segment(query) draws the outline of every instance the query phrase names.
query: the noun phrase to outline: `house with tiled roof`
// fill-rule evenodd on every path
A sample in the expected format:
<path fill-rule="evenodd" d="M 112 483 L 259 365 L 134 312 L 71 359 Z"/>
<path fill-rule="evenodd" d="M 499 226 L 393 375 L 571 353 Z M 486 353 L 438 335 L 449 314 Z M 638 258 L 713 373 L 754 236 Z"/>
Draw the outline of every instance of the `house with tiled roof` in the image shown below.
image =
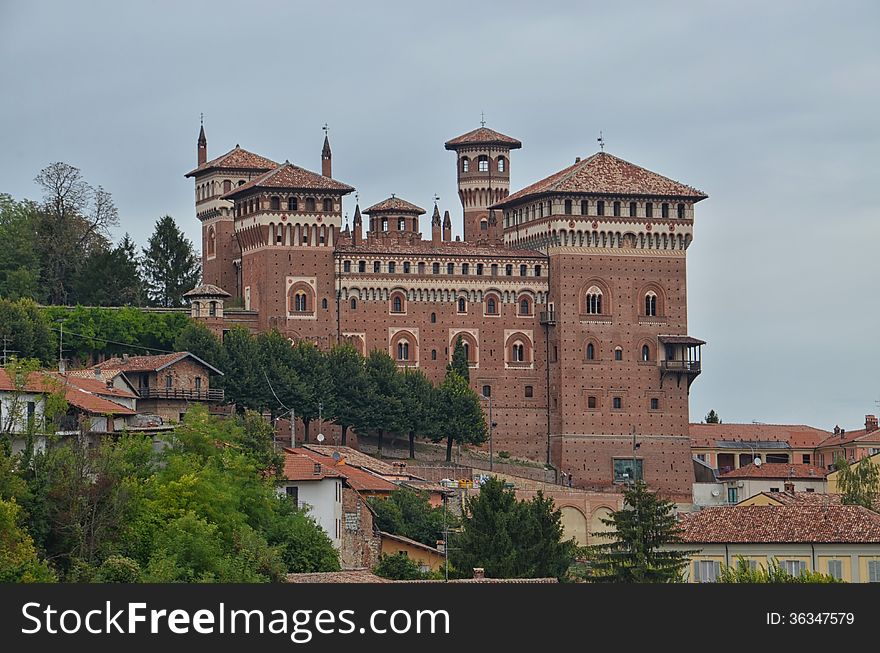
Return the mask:
<path fill-rule="evenodd" d="M 691 559 L 685 576 L 689 582 L 713 582 L 718 578 L 722 566 L 735 566 L 740 556 L 752 567 L 767 566 L 774 561 L 794 576 L 805 571 L 816 571 L 849 582 L 880 582 L 880 514 L 859 506 L 798 502 L 785 505 L 744 505 L 708 508 L 681 516 L 679 524 L 681 543 L 669 547 L 690 552 Z"/>
<path fill-rule="evenodd" d="M 869 414 L 865 416 L 864 428 L 848 431 L 836 426 L 832 433 L 816 446 L 818 464 L 828 469 L 832 469 L 836 460 L 841 458 L 849 463 L 856 462 L 867 456 L 872 456 L 880 452 L 880 430 L 877 416 Z"/>
<path fill-rule="evenodd" d="M 434 546 L 430 546 L 407 537 L 386 532 L 380 530 L 381 546 L 381 554 L 390 555 L 403 554 L 418 565 L 422 573 L 441 570 L 446 559 L 444 551 Z"/>
<path fill-rule="evenodd" d="M 139 411 L 158 415 L 168 422 L 179 422 L 192 404 L 212 404 L 224 401 L 224 390 L 211 387 L 211 376 L 222 376 L 223 372 L 189 352 L 176 352 L 157 355 L 131 356 L 125 354 L 105 360 L 91 368 L 94 374 L 113 379 L 122 374 L 137 392 Z"/>
<path fill-rule="evenodd" d="M 286 497 L 300 509 L 307 510 L 331 540 L 335 548 L 340 549 L 342 536 L 342 497 L 344 476 L 332 467 L 315 460 L 296 449 L 284 448 L 283 453 L 283 467 L 281 477 L 276 485 L 278 494 Z"/>

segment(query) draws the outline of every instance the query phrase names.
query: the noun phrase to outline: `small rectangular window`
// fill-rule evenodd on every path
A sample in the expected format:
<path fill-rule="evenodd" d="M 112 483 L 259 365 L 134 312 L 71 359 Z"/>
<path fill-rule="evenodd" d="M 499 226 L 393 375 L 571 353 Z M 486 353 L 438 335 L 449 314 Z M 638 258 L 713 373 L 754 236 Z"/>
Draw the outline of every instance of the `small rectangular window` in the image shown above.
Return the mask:
<path fill-rule="evenodd" d="M 359 261 L 358 266 L 360 274 L 361 273 L 365 273 L 366 269 L 366 262 L 364 261 Z"/>
<path fill-rule="evenodd" d="M 721 570 L 719 561 L 694 561 L 694 580 L 698 583 L 712 583 L 716 582 Z"/>
<path fill-rule="evenodd" d="M 491 276 L 496 277 L 494 276 L 498 276 L 498 265 L 496 264 L 492 264 L 491 267 Z"/>
<path fill-rule="evenodd" d="M 657 398 L 651 398 L 650 402 L 650 406 L 651 410 L 655 410 L 653 411 L 659 410 L 659 399 Z"/>
<path fill-rule="evenodd" d="M 447 266 L 447 274 L 449 275 L 453 275 L 454 273 L 454 264 L 452 263 L 448 263 Z"/>
<path fill-rule="evenodd" d="M 630 202 L 629 207 L 629 217 L 637 217 L 637 203 L 635 202 Z"/>
<path fill-rule="evenodd" d="M 875 583 L 880 582 L 880 560 L 870 560 L 867 562 L 868 576 L 868 582 Z"/>
<path fill-rule="evenodd" d="M 615 410 L 621 410 L 622 408 L 622 399 L 619 397 L 614 397 L 612 400 L 612 408 Z"/>
<path fill-rule="evenodd" d="M 435 276 L 436 275 L 440 274 L 440 264 L 436 262 L 432 264 L 432 272 Z"/>
<path fill-rule="evenodd" d="M 523 264 L 521 265 L 520 266 L 520 276 L 523 277 L 527 276 L 527 266 Z"/>
<path fill-rule="evenodd" d="M 598 216 L 604 216 L 604 201 L 599 200 L 601 201 L 597 201 L 596 208 L 596 212 Z"/>
<path fill-rule="evenodd" d="M 648 201 L 645 205 L 645 217 L 650 218 L 654 217 L 653 216 L 653 203 L 649 202 Z"/>
<path fill-rule="evenodd" d="M 403 267 L 403 271 L 405 274 L 409 274 L 411 269 L 411 266 L 409 262 L 404 262 Z"/>
<path fill-rule="evenodd" d="M 621 204 L 618 200 L 613 203 L 613 214 L 616 218 L 621 216 Z"/>
<path fill-rule="evenodd" d="M 349 273 L 351 269 L 351 262 L 347 260 L 343 262 L 343 270 L 345 273 Z"/>
<path fill-rule="evenodd" d="M 582 200 L 580 204 L 580 211 L 581 215 L 587 215 L 588 213 L 588 201 L 586 200 Z"/>
<path fill-rule="evenodd" d="M 388 272 L 390 274 L 394 274 L 396 271 L 396 263 L 394 262 L 389 262 L 387 266 Z"/>
<path fill-rule="evenodd" d="M 803 454 L 802 457 L 802 463 L 807 465 L 811 464 L 811 455 L 809 454 Z"/>
<path fill-rule="evenodd" d="M 424 275 L 425 273 L 425 263 L 423 262 L 419 262 L 417 266 L 419 276 L 420 275 Z"/>
<path fill-rule="evenodd" d="M 378 261 L 374 261 L 373 266 L 373 272 L 378 274 L 381 270 L 381 263 Z"/>
<path fill-rule="evenodd" d="M 528 398 L 532 398 L 533 396 L 533 386 L 529 385 L 525 386 L 525 397 Z"/>
<path fill-rule="evenodd" d="M 483 267 L 484 267 L 482 263 L 478 263 L 477 266 L 476 274 L 479 276 L 483 275 Z"/>
<path fill-rule="evenodd" d="M 834 578 L 839 580 L 843 580 L 843 564 L 841 560 L 828 560 L 828 574 Z"/>
<path fill-rule="evenodd" d="M 490 397 L 491 395 L 491 386 L 489 385 L 483 385 L 482 390 L 482 395 L 485 397 Z"/>
<path fill-rule="evenodd" d="M 462 263 L 461 270 L 461 274 L 464 275 L 469 275 L 469 264 L 467 263 Z"/>
<path fill-rule="evenodd" d="M 597 409 L 597 398 L 594 396 L 588 396 L 587 405 L 588 409 L 593 410 Z"/>

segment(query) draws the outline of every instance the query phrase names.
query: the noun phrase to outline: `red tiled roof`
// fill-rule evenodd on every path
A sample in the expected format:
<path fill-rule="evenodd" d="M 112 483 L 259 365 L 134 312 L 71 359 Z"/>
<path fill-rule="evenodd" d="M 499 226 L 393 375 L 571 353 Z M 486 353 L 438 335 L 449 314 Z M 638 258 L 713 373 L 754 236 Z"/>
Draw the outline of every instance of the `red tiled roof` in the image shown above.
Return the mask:
<path fill-rule="evenodd" d="M 763 492 L 759 494 L 776 501 L 781 504 L 786 505 L 811 505 L 815 506 L 834 505 L 842 505 L 842 497 L 838 494 L 832 494 L 812 492 Z M 754 497 L 748 499 L 744 499 L 742 503 Z"/>
<path fill-rule="evenodd" d="M 21 387 L 17 387 L 16 384 L 5 368 L 0 367 L 0 391 L 10 391 L 8 392 L 20 391 L 30 393 L 42 393 L 54 391 L 57 387 L 56 383 L 57 379 L 53 380 L 51 377 L 39 372 L 30 372 Z"/>
<path fill-rule="evenodd" d="M 845 505 L 815 505 L 797 504 L 780 506 L 736 506 L 705 508 L 697 512 L 684 515 L 679 523 L 681 540 L 687 543 L 880 543 L 880 515 L 861 506 Z"/>
<path fill-rule="evenodd" d="M 37 394 L 47 394 L 63 390 L 67 404 L 91 414 L 103 415 L 107 414 L 120 415 L 134 415 L 135 411 L 102 397 L 98 396 L 79 386 L 82 379 L 66 379 L 53 372 L 31 372 L 21 390 L 25 392 Z M 0 368 L 0 391 L 17 391 L 15 385 L 5 369 Z"/>
<path fill-rule="evenodd" d="M 344 478 L 344 476 L 334 469 L 318 462 L 308 456 L 286 448 L 284 451 L 284 459 L 283 476 L 286 480 L 293 481 L 304 481 L 321 480 L 327 478 Z M 317 464 L 319 469 L 318 473 L 315 472 Z"/>
<path fill-rule="evenodd" d="M 443 552 L 435 547 L 432 547 L 421 542 L 402 536 L 382 531 L 379 531 L 380 537 L 384 539 L 394 540 L 438 555 L 443 555 Z"/>
<path fill-rule="evenodd" d="M 65 398 L 69 405 L 74 406 L 90 414 L 103 415 L 135 415 L 135 411 L 112 401 L 80 389 L 70 383 L 64 386 L 65 394 Z"/>
<path fill-rule="evenodd" d="M 516 149 L 521 148 L 522 143 L 518 140 L 483 126 L 467 133 L 452 139 L 445 143 L 446 150 L 453 150 L 460 146 L 466 145 L 487 144 L 495 144 L 507 146 L 511 149 Z"/>
<path fill-rule="evenodd" d="M 175 352 L 160 355 L 138 356 L 130 356 L 126 359 L 117 357 L 109 358 L 93 367 L 102 370 L 118 370 L 124 372 L 157 372 L 187 357 L 191 358 L 200 364 L 212 370 L 216 373 L 223 374 L 219 370 L 189 352 Z"/>
<path fill-rule="evenodd" d="M 303 454 L 327 467 L 336 471 L 342 475 L 353 489 L 364 492 L 390 492 L 396 489 L 396 485 L 368 471 L 346 464 L 343 460 L 335 461 L 330 457 L 321 455 L 308 449 L 303 448 L 294 450 Z M 284 451 L 295 451 L 290 449 Z"/>
<path fill-rule="evenodd" d="M 223 195 L 221 199 L 229 199 L 255 188 L 262 188 L 320 190 L 340 191 L 345 194 L 353 192 L 354 188 L 336 180 L 285 162 L 274 169 L 253 179 L 244 185 L 236 187 L 230 192 Z"/>
<path fill-rule="evenodd" d="M 713 447 L 717 441 L 731 441 L 740 440 L 746 442 L 762 441 L 767 442 L 777 441 L 783 443 L 787 443 L 791 448 L 798 449 L 804 448 L 813 449 L 829 435 L 827 431 L 804 425 L 741 424 L 698 424 L 692 423 L 688 429 L 693 447 Z"/>
<path fill-rule="evenodd" d="M 694 188 L 680 183 L 604 152 L 599 152 L 521 190 L 505 198 L 493 206 L 504 207 L 530 196 L 552 193 L 579 193 L 691 198 L 697 201 L 704 199 L 709 196 Z"/>
<path fill-rule="evenodd" d="M 412 213 L 421 215 L 425 213 L 425 210 L 401 198 L 392 196 L 363 210 L 362 213 L 367 214 L 386 212 Z"/>
<path fill-rule="evenodd" d="M 198 297 L 202 296 L 207 297 L 231 297 L 231 294 L 216 285 L 208 284 L 202 284 L 183 294 L 183 297 Z"/>
<path fill-rule="evenodd" d="M 287 583 L 293 583 L 389 583 L 394 582 L 376 575 L 366 569 L 353 569 L 333 572 L 292 573 L 287 575 Z"/>
<path fill-rule="evenodd" d="M 83 390 L 97 395 L 112 396 L 123 398 L 136 398 L 139 396 L 132 391 L 120 389 L 113 386 L 108 386 L 106 382 L 103 378 L 96 378 L 91 370 L 82 370 L 76 372 L 86 372 L 87 375 L 68 372 L 64 377 L 69 383 Z"/>
<path fill-rule="evenodd" d="M 844 431 L 843 436 L 832 434 L 816 446 L 818 447 L 831 447 L 844 445 L 859 441 L 880 442 L 880 430 L 867 431 L 863 428 L 858 430 L 850 431 Z"/>
<path fill-rule="evenodd" d="M 435 256 L 439 255 L 517 258 L 527 258 L 546 259 L 545 255 L 538 251 L 529 249 L 517 249 L 497 244 L 477 244 L 464 241 L 447 241 L 434 245 L 429 239 L 416 244 L 393 241 L 386 242 L 383 238 L 375 239 L 369 238 L 356 245 L 351 244 L 350 240 L 341 240 L 337 248 L 342 254 L 356 254 L 363 253 L 378 254 Z"/>
<path fill-rule="evenodd" d="M 387 476 L 399 475 L 402 473 L 398 469 L 391 464 L 347 446 L 327 445 L 319 445 L 308 443 L 303 445 L 304 448 L 323 456 L 332 457 L 333 453 L 338 453 L 341 460 L 347 464 L 362 468 L 380 475 Z"/>
<path fill-rule="evenodd" d="M 187 173 L 184 177 L 190 177 L 202 172 L 215 168 L 224 169 L 249 170 L 270 170 L 279 164 L 271 160 L 243 149 L 236 145 L 236 147 L 228 152 L 199 166 L 195 169 Z"/>
<path fill-rule="evenodd" d="M 774 463 L 765 463 L 759 466 L 752 463 L 720 475 L 719 479 L 725 480 L 732 479 L 794 479 L 803 480 L 807 479 L 822 480 L 828 472 L 822 468 L 806 464 Z"/>

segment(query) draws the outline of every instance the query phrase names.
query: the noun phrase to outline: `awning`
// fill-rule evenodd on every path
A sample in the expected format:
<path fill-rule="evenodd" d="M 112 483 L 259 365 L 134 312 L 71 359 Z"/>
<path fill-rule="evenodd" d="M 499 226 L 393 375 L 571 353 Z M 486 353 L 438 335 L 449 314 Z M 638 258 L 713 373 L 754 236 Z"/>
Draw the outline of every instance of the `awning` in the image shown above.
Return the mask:
<path fill-rule="evenodd" d="M 705 345 L 706 342 L 690 336 L 684 335 L 660 335 L 658 338 L 661 343 L 668 344 L 672 344 L 692 346 L 698 346 Z"/>

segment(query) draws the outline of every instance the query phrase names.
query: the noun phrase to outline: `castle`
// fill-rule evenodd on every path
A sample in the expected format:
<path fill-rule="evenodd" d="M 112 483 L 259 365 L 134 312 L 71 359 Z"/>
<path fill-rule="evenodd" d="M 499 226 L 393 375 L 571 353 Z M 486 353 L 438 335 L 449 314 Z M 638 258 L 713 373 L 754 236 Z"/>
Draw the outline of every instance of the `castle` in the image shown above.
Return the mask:
<path fill-rule="evenodd" d="M 384 349 L 402 366 L 420 367 L 433 382 L 441 381 L 457 339 L 461 336 L 471 365 L 471 387 L 492 399 L 495 450 L 550 463 L 581 488 L 609 489 L 637 475 L 670 496 L 689 502 L 693 475 L 689 433 L 688 387 L 700 372 L 700 341 L 687 333 L 686 252 L 692 240 L 695 204 L 707 197 L 704 193 L 601 151 L 510 195 L 511 152 L 522 147 L 518 140 L 483 126 L 444 143 L 454 153 L 459 194 L 463 209 L 463 239 L 452 237 L 452 217 L 433 206 L 429 239 L 418 231 L 423 208 L 394 195 L 368 208 L 355 207 L 352 226 L 343 223 L 343 198 L 355 189 L 332 178 L 332 150 L 325 134 L 320 175 L 286 161 L 280 164 L 238 147 L 209 161 L 204 127 L 198 136 L 198 166 L 185 176 L 195 179 L 196 214 L 202 225 L 203 286 L 192 298 L 192 313 L 219 330 L 236 321 L 222 303 L 230 294 L 241 300 L 252 329 L 277 329 L 292 339 L 309 339 L 323 348 L 347 339 L 362 352 Z"/>

